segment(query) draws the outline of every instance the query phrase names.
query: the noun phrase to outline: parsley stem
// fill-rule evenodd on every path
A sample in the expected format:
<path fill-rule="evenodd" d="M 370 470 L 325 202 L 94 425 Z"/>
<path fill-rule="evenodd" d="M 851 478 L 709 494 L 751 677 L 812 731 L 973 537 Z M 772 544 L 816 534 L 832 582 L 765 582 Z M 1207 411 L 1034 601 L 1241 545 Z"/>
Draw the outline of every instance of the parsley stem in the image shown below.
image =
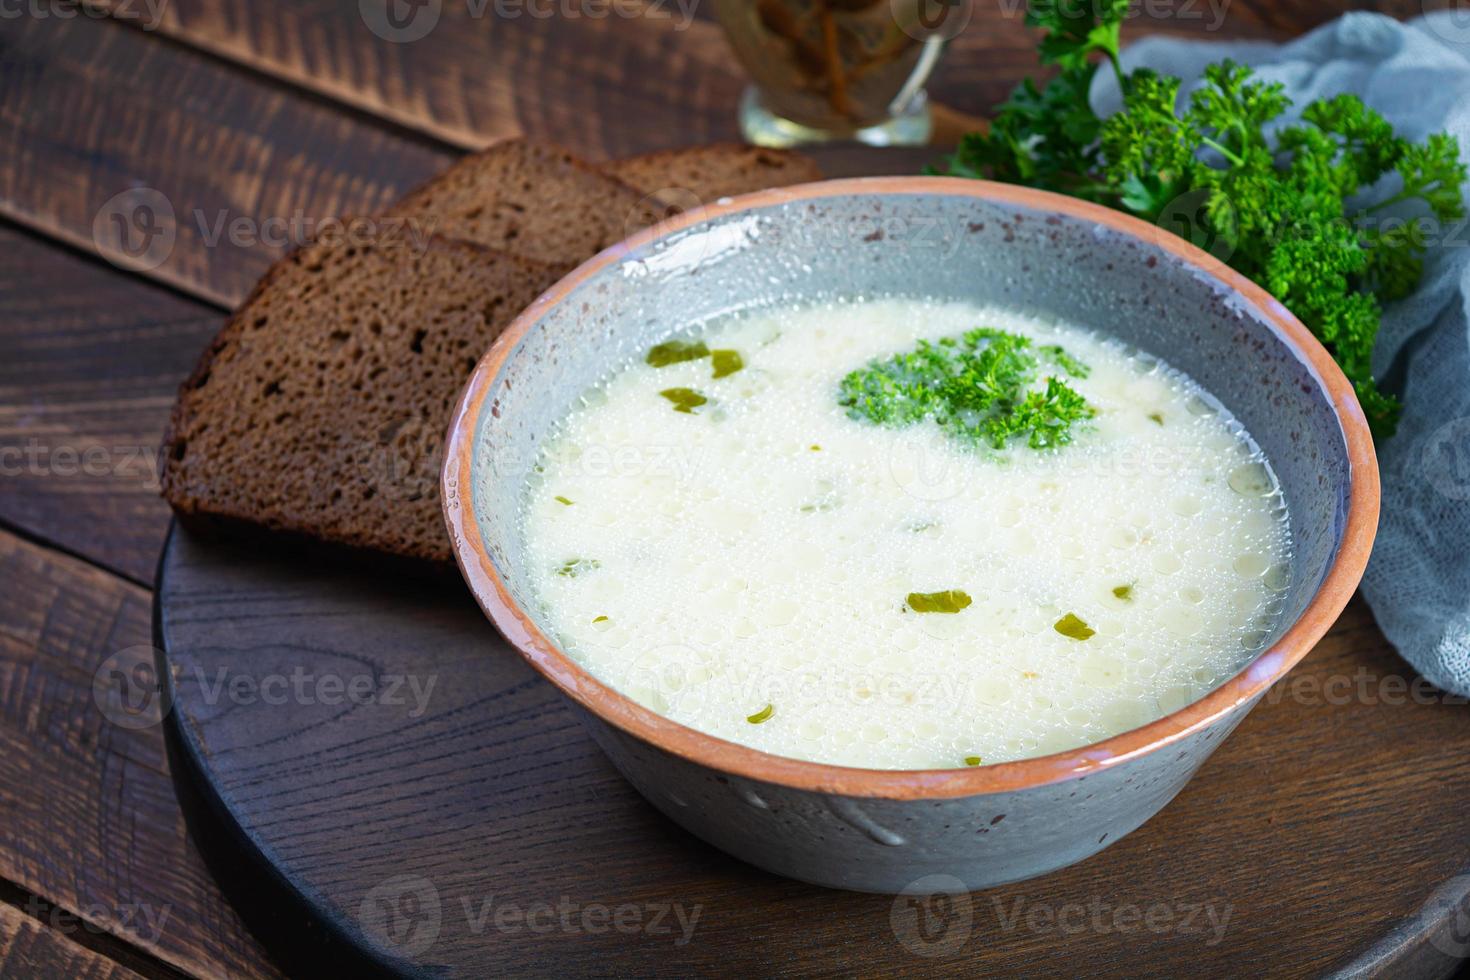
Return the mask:
<path fill-rule="evenodd" d="M 1400 191 L 1384 200 L 1368 206 L 1363 209 L 1364 213 L 1372 213 L 1402 202 L 1426 197 L 1431 192 L 1440 189 L 1441 181 L 1435 181 L 1425 184 L 1405 185 Z"/>
<path fill-rule="evenodd" d="M 1119 89 L 1120 98 L 1126 96 L 1129 88 L 1127 76 L 1123 72 L 1120 59 L 1117 52 L 1107 48 L 1105 52 L 1110 64 Z"/>
<path fill-rule="evenodd" d="M 1207 146 L 1215 150 L 1225 157 L 1228 162 L 1235 166 L 1241 166 L 1244 162 L 1243 158 L 1219 142 L 1209 137 L 1201 136 L 1200 141 L 1203 145 Z"/>

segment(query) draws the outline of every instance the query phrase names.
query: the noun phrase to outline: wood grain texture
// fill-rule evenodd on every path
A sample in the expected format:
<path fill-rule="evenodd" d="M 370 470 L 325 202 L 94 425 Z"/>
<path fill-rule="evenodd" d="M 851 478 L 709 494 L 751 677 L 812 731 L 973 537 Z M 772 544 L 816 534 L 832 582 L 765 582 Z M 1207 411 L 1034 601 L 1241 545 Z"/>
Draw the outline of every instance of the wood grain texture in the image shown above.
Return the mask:
<path fill-rule="evenodd" d="M 462 147 L 477 147 L 497 138 L 524 134 L 553 138 L 589 154 L 612 155 L 735 137 L 734 105 L 744 82 L 715 24 L 688 18 L 673 0 L 616 4 L 620 13 L 607 13 L 610 5 L 561 0 L 498 3 L 493 0 L 430 0 L 402 32 L 391 30 L 385 13 L 389 0 L 322 0 L 309 4 L 248 0 L 170 3 L 157 26 L 169 36 Z M 113 9 L 126 20 L 126 2 L 110 0 Z M 685 8 L 700 8 L 700 0 L 681 0 Z M 583 15 L 581 11 L 601 6 L 603 15 Z"/>
<path fill-rule="evenodd" d="M 0 976 L 35 978 L 41 980 L 48 978 L 67 978 L 71 980 L 141 980 L 139 974 L 72 941 L 59 929 L 45 925 L 8 906 L 0 905 Z"/>
<path fill-rule="evenodd" d="M 101 675 L 103 693 L 117 690 L 112 670 L 129 679 L 151 667 L 149 593 L 109 574 L 0 532 L 0 695 L 0 876 L 185 972 L 201 976 L 272 974 L 272 968 L 218 891 L 188 840 L 170 781 L 159 726 L 133 727 L 127 714 L 94 696 L 94 679 Z"/>
<path fill-rule="evenodd" d="M 561 141 L 593 157 L 733 136 L 732 106 L 744 81 L 715 24 L 660 7 L 644 16 L 495 16 L 496 5 L 444 0 L 436 27 L 420 40 L 397 44 L 374 33 L 356 0 L 324 0 L 305 6 L 266 0 L 183 0 L 162 6 L 159 23 L 144 19 L 153 7 L 138 0 L 113 0 L 116 19 L 0 17 L 0 120 L 10 135 L 0 146 L 0 214 L 217 304 L 233 306 L 274 258 L 324 220 L 374 210 L 449 163 L 450 152 L 290 92 L 183 47 L 158 43 L 158 32 L 461 146 L 475 146 L 520 131 Z M 1034 66 L 1033 37 L 1015 14 L 982 6 L 944 64 L 935 91 L 961 112 L 982 113 Z M 1234 36 L 1280 33 L 1251 7 L 1241 7 L 1218 33 Z M 1179 14 L 1130 24 L 1130 33 L 1157 29 L 1205 31 L 1214 20 L 1184 16 Z M 1333 4 L 1302 5 L 1324 17 Z"/>
<path fill-rule="evenodd" d="M 170 515 L 159 494 L 157 454 L 177 387 L 220 324 L 220 312 L 10 228 L 0 227 L 0 384 L 0 519 L 38 538 L 51 542 L 141 583 L 150 581 Z"/>
<path fill-rule="evenodd" d="M 372 212 L 449 162 L 449 154 L 160 39 L 109 19 L 0 17 L 0 128 L 0 214 L 89 252 L 95 252 L 201 298 L 229 307 L 238 302 L 273 260 L 323 220 Z"/>
<path fill-rule="evenodd" d="M 562 974 L 799 975 L 858 972 L 870 975 L 1313 976 L 1369 959 L 1383 967 L 1384 938 L 1401 930 L 1421 937 L 1455 913 L 1454 902 L 1424 906 L 1431 897 L 1470 899 L 1470 844 L 1456 815 L 1470 786 L 1465 708 L 1434 695 L 1408 696 L 1406 668 L 1385 646 L 1365 607 L 1356 602 L 1310 657 L 1251 714 L 1174 803 L 1145 827 L 1083 864 L 1034 881 L 975 894 L 960 909 L 934 909 L 929 941 L 902 924 L 892 899 L 817 889 L 758 872 L 689 837 L 642 801 L 601 756 L 557 694 L 504 645 L 466 598 L 437 584 L 411 585 L 357 569 L 176 535 L 161 579 L 162 627 L 178 695 L 174 715 L 223 800 L 297 889 L 315 897 L 322 915 L 398 964 L 453 977 L 553 967 Z M 632 929 L 589 935 L 580 911 L 593 905 L 699 913 L 691 938 Z M 496 911 L 565 906 L 576 911 L 541 930 L 494 925 Z M 926 943 L 960 921 L 971 930 L 957 948 L 937 957 Z M 262 695 L 278 677 L 304 682 L 271 704 Z M 349 703 L 341 692 L 359 678 L 367 695 Z M 1453 961 L 1440 954 L 1431 975 Z"/>
<path fill-rule="evenodd" d="M 750 870 L 691 840 L 649 810 L 608 767 L 541 684 L 480 632 L 462 642 L 438 609 L 455 601 L 431 594 L 411 599 L 402 656 L 442 648 L 431 668 L 448 689 L 467 676 L 483 685 L 454 692 L 456 713 L 435 721 L 278 711 L 295 738 L 366 722 L 368 733 L 323 758 L 290 752 L 283 791 L 270 767 L 288 747 L 209 715 L 238 789 L 293 864 L 324 880 L 351 923 L 387 864 L 352 844 L 403 827 L 413 838 L 396 863 L 439 884 L 447 920 L 429 955 L 526 971 L 799 972 L 842 970 L 967 975 L 1020 962 L 1036 972 L 1311 972 L 1366 963 L 1391 971 L 1416 958 L 1437 971 L 1443 961 L 1418 904 L 1468 867 L 1458 807 L 1463 808 L 1464 707 L 1282 701 L 1261 707 L 1160 820 L 1066 878 L 974 897 L 974 932 L 956 958 L 915 958 L 888 926 L 888 902 L 810 890 Z M 338 102 L 464 147 L 525 130 L 607 155 L 730 135 L 741 76 L 708 20 L 681 32 L 640 22 L 492 24 L 463 17 L 453 0 L 432 39 L 395 45 L 364 31 L 355 0 L 171 0 L 162 31 L 216 61 L 120 22 L 0 17 L 0 213 L 91 252 L 96 215 L 122 189 L 158 189 L 184 224 L 154 277 L 218 304 L 233 305 L 280 248 L 256 242 L 209 245 L 197 220 L 339 215 L 377 206 L 448 161 L 439 147 L 339 110 Z M 156 729 L 134 732 L 99 719 L 90 684 L 104 657 L 147 643 L 147 592 L 0 532 L 0 875 L 73 911 L 148 906 L 173 911 L 156 940 L 117 926 L 115 933 L 182 971 L 200 976 L 269 975 L 271 967 L 219 894 L 184 835 Z M 9 253 L 0 265 L 0 448 L 38 431 L 47 445 L 142 440 L 153 412 L 170 398 L 173 359 L 191 362 L 201 307 L 117 282 L 80 286 L 65 262 Z M 145 573 L 163 514 L 149 495 L 111 480 L 22 484 L 0 479 L 0 518 L 135 577 Z M 1001 916 L 1075 898 L 1136 906 L 1157 901 L 1230 901 L 1235 922 L 1221 945 L 1175 932 L 1059 936 Z M 677 948 L 673 935 L 503 932 L 463 911 L 466 897 L 479 915 L 492 891 L 523 907 L 568 896 L 585 906 L 700 905 L 695 939 Z M 974 26 L 945 61 L 935 91 L 958 108 L 982 112 L 1035 64 L 1030 40 L 1015 21 Z M 0 975 L 89 975 L 95 955 L 0 908 Z M 1403 668 L 1356 605 L 1298 676 L 1398 676 Z M 1325 19 L 1337 3 L 1234 1 L 1223 36 L 1281 36 Z M 306 584 L 286 604 L 258 606 L 276 626 L 324 608 Z M 386 656 L 364 661 L 374 677 L 425 664 Z M 229 60 L 327 97 L 321 102 L 230 66 Z M 289 826 L 292 815 L 322 812 L 328 829 Z M 421 776 L 382 762 L 406 757 L 430 766 Z M 263 626 L 255 623 L 223 645 L 226 658 Z M 353 616 L 351 603 L 325 609 L 328 625 Z M 114 664 L 128 671 L 146 662 L 136 649 Z M 444 856 L 467 841 L 469 861 Z"/>
<path fill-rule="evenodd" d="M 735 105 L 746 78 L 702 0 L 641 0 L 613 5 L 583 0 L 430 0 L 397 31 L 384 16 L 388 0 L 320 0 L 304 5 L 282 0 L 173 0 L 155 22 L 139 0 L 104 0 L 120 18 L 460 147 L 477 147 L 503 136 L 523 134 L 550 138 L 597 157 L 733 137 Z M 1453 0 L 1292 0 L 1160 0 L 1138 5 L 1125 28 L 1128 38 L 1156 32 L 1203 38 L 1281 39 L 1300 33 L 1350 9 L 1379 10 L 1401 18 L 1450 4 Z M 985 116 L 1021 76 L 1036 73 L 1035 36 L 1023 23 L 1024 0 L 972 0 L 968 27 L 955 39 L 929 89 L 951 112 Z"/>

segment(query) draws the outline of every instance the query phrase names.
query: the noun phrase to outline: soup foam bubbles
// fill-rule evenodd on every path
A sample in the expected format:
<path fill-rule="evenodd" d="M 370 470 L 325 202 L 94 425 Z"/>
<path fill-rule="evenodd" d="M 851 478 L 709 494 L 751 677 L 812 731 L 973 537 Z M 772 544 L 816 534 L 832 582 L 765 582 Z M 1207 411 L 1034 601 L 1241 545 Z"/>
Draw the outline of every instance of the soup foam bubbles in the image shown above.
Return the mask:
<path fill-rule="evenodd" d="M 716 379 L 708 356 L 656 368 L 640 362 L 615 371 L 561 422 L 544 450 L 520 517 L 542 620 L 565 651 L 600 679 L 658 712 L 716 736 L 786 756 L 871 768 L 944 768 L 1017 759 L 1079 746 L 1139 726 L 1196 699 L 1238 671 L 1273 636 L 1289 574 L 1285 507 L 1267 463 L 1240 425 L 1199 386 L 1153 357 L 1076 327 L 958 303 L 886 298 L 741 314 L 711 325 L 697 335 L 710 349 L 738 351 L 744 367 Z M 1069 381 L 1098 411 L 1067 446 L 1040 452 L 1019 443 L 1001 453 L 964 444 L 930 421 L 897 430 L 850 417 L 835 397 L 844 374 L 927 339 L 955 336 L 983 324 L 1062 346 L 1092 370 Z M 956 613 L 917 613 L 908 595 L 961 590 L 971 601 Z M 663 391 L 686 388 L 707 400 L 683 413 Z M 1085 625 L 1085 639 L 1060 631 L 1069 615 Z"/>

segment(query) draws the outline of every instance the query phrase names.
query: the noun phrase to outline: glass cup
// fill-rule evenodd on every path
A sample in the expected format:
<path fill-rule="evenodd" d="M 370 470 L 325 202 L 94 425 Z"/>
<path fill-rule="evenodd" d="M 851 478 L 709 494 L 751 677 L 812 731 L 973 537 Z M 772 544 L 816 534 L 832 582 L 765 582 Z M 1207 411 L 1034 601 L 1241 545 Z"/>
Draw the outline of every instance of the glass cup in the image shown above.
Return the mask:
<path fill-rule="evenodd" d="M 936 65 L 946 43 L 969 21 L 972 0 L 714 0 L 714 11 L 735 54 L 754 79 L 740 105 L 740 123 L 746 140 L 759 145 L 782 146 L 851 139 L 873 145 L 921 145 L 928 141 L 933 127 L 923 87 Z"/>

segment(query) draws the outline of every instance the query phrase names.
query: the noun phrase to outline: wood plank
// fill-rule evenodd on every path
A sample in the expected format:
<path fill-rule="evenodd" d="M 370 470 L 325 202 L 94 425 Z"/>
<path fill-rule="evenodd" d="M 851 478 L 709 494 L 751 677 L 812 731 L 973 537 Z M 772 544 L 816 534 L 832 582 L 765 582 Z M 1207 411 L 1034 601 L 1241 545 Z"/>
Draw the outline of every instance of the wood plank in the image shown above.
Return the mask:
<path fill-rule="evenodd" d="M 275 257 L 322 220 L 374 210 L 448 163 L 449 151 L 307 98 L 184 47 L 159 43 L 123 13 L 147 8 L 140 0 L 126 0 L 117 20 L 46 17 L 0 18 L 0 85 L 8 95 L 0 111 L 10 137 L 0 146 L 0 214 L 226 307 L 236 303 Z M 468 3 L 445 2 L 440 25 L 418 43 L 392 44 L 367 29 L 356 0 L 326 0 L 305 6 L 258 0 L 191 0 L 163 5 L 161 30 L 199 47 L 464 146 L 523 131 L 564 141 L 589 154 L 611 154 L 733 135 L 731 109 L 743 79 L 714 24 L 665 18 L 475 18 Z M 1031 37 L 1015 16 L 978 19 L 946 62 L 940 90 L 963 110 L 981 112 L 1035 65 Z M 1268 30 L 1255 20 L 1230 21 L 1232 31 Z M 159 99 L 156 79 L 165 79 L 180 98 Z"/>
<path fill-rule="evenodd" d="M 71 980 L 142 980 L 139 974 L 78 944 L 57 929 L 50 928 L 10 906 L 0 905 L 0 976 L 25 977 L 41 980 L 48 978 L 67 978 Z"/>
<path fill-rule="evenodd" d="M 674 0 L 642 0 L 614 5 L 546 0 L 437 0 L 423 6 L 400 35 L 384 27 L 383 0 L 322 0 L 305 6 L 281 0 L 173 0 L 154 20 L 141 0 L 103 0 L 122 19 L 461 147 L 477 147 L 497 138 L 523 133 L 557 140 L 596 157 L 735 136 L 735 104 L 746 76 L 725 42 L 707 4 L 686 0 L 687 16 Z M 1283 38 L 1302 32 L 1348 9 L 1375 9 L 1406 17 L 1453 0 L 1297 0 L 1288 4 L 1251 0 L 1162 0 L 1138 5 L 1126 28 L 1129 37 L 1160 33 L 1209 38 Z M 953 41 L 929 88 L 936 99 L 962 113 L 985 116 L 1021 76 L 1035 71 L 1035 36 L 1023 23 L 1024 0 L 972 1 L 969 26 Z"/>
<path fill-rule="evenodd" d="M 197 52 L 166 43 L 117 21 L 84 17 L 0 17 L 0 123 L 7 135 L 0 143 L 0 214 L 225 307 L 237 303 L 274 258 L 322 221 L 377 209 L 449 162 L 445 151 L 245 73 Z"/>
<path fill-rule="evenodd" d="M 0 394 L 0 520 L 140 582 L 150 582 L 170 513 L 159 495 L 157 452 L 177 388 L 220 323 L 219 311 L 11 228 L 0 227 Z"/>
<path fill-rule="evenodd" d="M 273 975 L 274 970 L 220 893 L 187 837 L 170 778 L 156 712 L 128 713 L 119 699 L 122 680 L 144 678 L 152 663 L 149 592 L 105 572 L 0 532 L 0 675 L 0 833 L 0 876 L 185 972 L 201 976 Z"/>
<path fill-rule="evenodd" d="M 548 137 L 591 155 L 618 155 L 656 147 L 735 138 L 733 107 L 744 81 L 716 26 L 707 20 L 689 20 L 679 6 L 700 8 L 700 0 L 662 0 L 610 5 L 623 12 L 594 16 L 580 15 L 583 4 L 541 0 L 495 4 L 494 0 L 436 0 L 419 8 L 421 18 L 408 23 L 431 28 L 423 37 L 405 43 L 386 27 L 384 0 L 322 0 L 308 5 L 247 0 L 169 3 L 156 26 L 162 33 L 461 147 L 477 147 L 498 138 L 520 134 Z M 115 12 L 126 18 L 127 0 L 108 0 Z"/>

